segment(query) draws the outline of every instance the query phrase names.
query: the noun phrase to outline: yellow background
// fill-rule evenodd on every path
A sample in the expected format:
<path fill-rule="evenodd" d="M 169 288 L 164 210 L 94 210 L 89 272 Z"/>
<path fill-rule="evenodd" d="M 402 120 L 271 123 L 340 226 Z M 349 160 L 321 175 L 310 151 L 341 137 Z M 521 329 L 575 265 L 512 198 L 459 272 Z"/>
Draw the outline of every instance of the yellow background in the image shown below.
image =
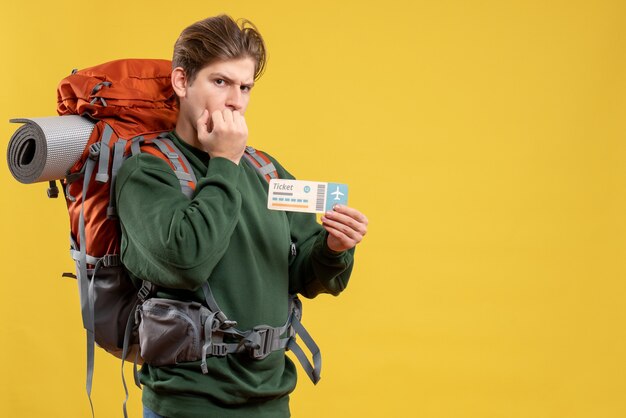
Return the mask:
<path fill-rule="evenodd" d="M 13 117 L 55 115 L 56 83 L 72 70 L 123 57 L 169 58 L 177 34 L 189 23 L 220 12 L 251 19 L 260 29 L 269 47 L 269 67 L 255 89 L 247 116 L 252 144 L 273 154 L 299 178 L 349 183 L 351 203 L 370 217 L 370 233 L 357 252 L 357 263 L 349 289 L 339 298 L 324 297 L 305 303 L 305 323 L 323 349 L 323 380 L 315 388 L 302 373 L 291 403 L 294 417 L 443 417 L 606 418 L 626 416 L 626 215 L 626 151 L 624 118 L 626 110 L 626 3 L 622 1 L 314 1 L 184 1 L 180 2 L 126 1 L 5 1 L 0 11 L 1 57 L 0 134 L 3 150 L 16 127 L 6 121 Z M 1 203 L 0 408 L 1 417 L 89 417 L 89 406 L 84 392 L 85 352 L 76 284 L 59 275 L 74 268 L 68 253 L 68 222 L 63 200 L 47 200 L 44 184 L 22 185 L 13 180 L 4 163 L 0 165 Z M 98 351 L 93 397 L 98 417 L 121 416 L 122 389 L 117 361 Z M 131 416 L 140 417 L 140 391 L 133 389 L 130 402 Z"/>

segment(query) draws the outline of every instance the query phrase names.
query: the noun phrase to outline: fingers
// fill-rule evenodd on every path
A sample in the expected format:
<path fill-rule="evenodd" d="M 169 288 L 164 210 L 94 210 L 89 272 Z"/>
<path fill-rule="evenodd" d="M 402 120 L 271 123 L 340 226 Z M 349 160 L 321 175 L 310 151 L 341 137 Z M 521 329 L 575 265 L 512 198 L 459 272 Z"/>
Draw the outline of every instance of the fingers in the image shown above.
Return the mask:
<path fill-rule="evenodd" d="M 362 241 L 367 232 L 368 220 L 362 213 L 355 209 L 342 205 L 336 205 L 332 211 L 327 212 L 321 217 L 322 225 L 329 234 L 327 241 L 328 247 L 332 250 L 341 252 L 352 248 Z"/>
<path fill-rule="evenodd" d="M 212 113 L 212 128 L 211 132 L 223 130 L 226 125 L 225 122 L 224 117 L 221 111 L 217 110 Z"/>
<path fill-rule="evenodd" d="M 238 111 L 234 111 L 233 114 L 233 120 L 235 125 L 241 128 L 245 128 L 247 131 L 247 127 L 244 116 Z"/>
<path fill-rule="evenodd" d="M 229 127 L 234 127 L 238 129 L 247 131 L 247 127 L 244 116 L 238 111 L 233 111 L 229 109 L 225 109 L 222 111 L 217 110 L 212 113 L 211 117 L 213 128 L 211 131 L 214 130 L 221 131 L 228 130 Z"/>
<path fill-rule="evenodd" d="M 362 237 L 358 235 L 356 239 L 351 237 L 347 235 L 343 232 L 333 227 L 328 223 L 323 224 L 324 229 L 328 232 L 327 243 L 328 248 L 332 250 L 338 252 L 342 252 L 353 248 L 361 241 Z"/>
<path fill-rule="evenodd" d="M 366 216 L 357 210 L 348 206 L 342 205 L 336 205 L 333 207 L 333 211 L 339 213 L 344 214 L 352 218 L 356 221 L 365 225 L 366 227 L 368 224 L 368 220 Z"/>
<path fill-rule="evenodd" d="M 347 250 L 352 248 L 357 245 L 360 241 L 355 240 L 350 237 L 339 230 L 334 228 L 328 224 L 323 224 L 324 229 L 329 233 L 328 244 L 329 248 L 335 251 L 339 252 Z"/>
<path fill-rule="evenodd" d="M 360 224 L 355 225 L 353 226 L 351 222 L 347 222 L 343 217 L 338 220 L 334 220 L 330 219 L 326 216 L 322 216 L 322 223 L 323 225 L 329 233 L 334 232 L 333 235 L 339 238 L 344 237 L 348 240 L 353 242 L 353 245 L 355 245 L 361 241 L 366 233 L 363 229 Z"/>
<path fill-rule="evenodd" d="M 367 233 L 368 219 L 362 213 L 355 209 L 342 205 L 336 205 L 332 211 L 328 211 L 322 218 L 322 223 L 327 223 L 334 228 L 342 232 L 353 239 L 359 238 L 357 242 L 361 240 Z"/>
<path fill-rule="evenodd" d="M 199 136 L 208 134 L 209 130 L 207 124 L 209 120 L 209 114 L 208 110 L 205 109 L 199 118 L 196 122 L 198 134 Z"/>
<path fill-rule="evenodd" d="M 204 150 L 208 153 L 211 158 L 218 157 L 226 158 L 238 164 L 245 149 L 248 133 L 247 125 L 243 116 L 240 112 L 227 108 L 228 109 L 216 110 L 211 113 L 209 119 L 208 111 L 204 110 L 198 121 L 198 138 Z M 208 124 L 202 123 L 208 120 Z"/>
<path fill-rule="evenodd" d="M 223 118 L 226 125 L 231 125 L 234 123 L 233 120 L 233 111 L 227 108 L 223 110 Z"/>

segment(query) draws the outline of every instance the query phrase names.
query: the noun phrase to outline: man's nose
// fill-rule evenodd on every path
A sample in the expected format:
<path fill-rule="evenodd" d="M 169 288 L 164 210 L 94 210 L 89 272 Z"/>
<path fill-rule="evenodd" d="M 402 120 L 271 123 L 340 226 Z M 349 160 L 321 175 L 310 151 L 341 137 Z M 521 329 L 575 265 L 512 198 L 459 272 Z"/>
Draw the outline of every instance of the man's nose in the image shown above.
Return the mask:
<path fill-rule="evenodd" d="M 229 91 L 226 103 L 225 103 L 227 107 L 234 111 L 240 111 L 243 107 L 242 93 L 239 85 L 231 85 Z"/>

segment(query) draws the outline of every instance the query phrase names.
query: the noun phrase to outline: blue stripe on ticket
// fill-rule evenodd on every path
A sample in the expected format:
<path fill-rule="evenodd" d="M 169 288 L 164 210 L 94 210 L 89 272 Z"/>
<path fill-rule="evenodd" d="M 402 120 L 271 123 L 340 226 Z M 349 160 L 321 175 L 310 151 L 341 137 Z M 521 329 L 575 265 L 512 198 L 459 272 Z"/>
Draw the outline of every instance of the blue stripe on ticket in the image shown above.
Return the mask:
<path fill-rule="evenodd" d="M 347 205 L 348 190 L 348 186 L 344 184 L 333 183 L 329 183 L 328 182 L 325 211 L 331 210 L 335 204 Z"/>

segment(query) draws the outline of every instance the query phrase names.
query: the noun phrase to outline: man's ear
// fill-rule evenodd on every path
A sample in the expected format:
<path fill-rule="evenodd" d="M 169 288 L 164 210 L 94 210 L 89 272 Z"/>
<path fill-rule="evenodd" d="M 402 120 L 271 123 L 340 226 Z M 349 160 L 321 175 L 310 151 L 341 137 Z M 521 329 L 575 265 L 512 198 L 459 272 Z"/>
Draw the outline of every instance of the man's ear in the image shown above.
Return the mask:
<path fill-rule="evenodd" d="M 180 99 L 186 96 L 186 92 L 188 85 L 188 81 L 184 69 L 181 67 L 176 67 L 171 74 L 171 83 L 174 90 L 176 94 Z"/>

